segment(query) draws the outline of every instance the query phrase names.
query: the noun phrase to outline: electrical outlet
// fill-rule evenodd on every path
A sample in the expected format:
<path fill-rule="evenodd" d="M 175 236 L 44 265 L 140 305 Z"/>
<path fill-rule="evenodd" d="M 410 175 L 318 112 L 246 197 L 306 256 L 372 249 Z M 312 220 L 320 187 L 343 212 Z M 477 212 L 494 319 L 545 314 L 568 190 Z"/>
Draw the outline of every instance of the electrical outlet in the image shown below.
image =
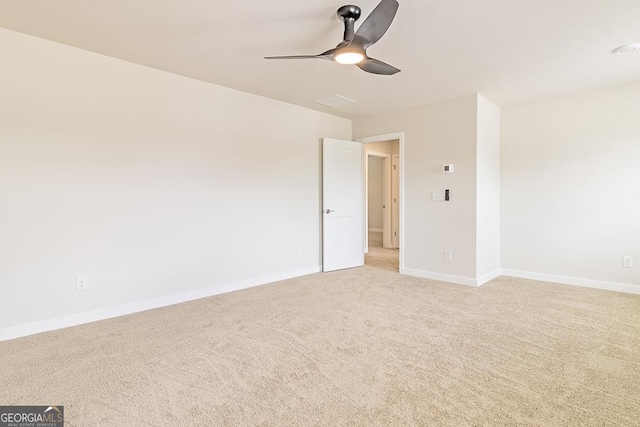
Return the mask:
<path fill-rule="evenodd" d="M 623 267 L 628 268 L 632 268 L 633 266 L 633 258 L 630 256 L 623 256 Z"/>
<path fill-rule="evenodd" d="M 78 276 L 76 279 L 77 290 L 79 291 L 82 290 L 86 290 L 88 287 L 88 277 L 86 276 Z"/>
<path fill-rule="evenodd" d="M 452 251 L 450 250 L 445 250 L 444 253 L 444 259 L 450 261 L 452 260 Z"/>

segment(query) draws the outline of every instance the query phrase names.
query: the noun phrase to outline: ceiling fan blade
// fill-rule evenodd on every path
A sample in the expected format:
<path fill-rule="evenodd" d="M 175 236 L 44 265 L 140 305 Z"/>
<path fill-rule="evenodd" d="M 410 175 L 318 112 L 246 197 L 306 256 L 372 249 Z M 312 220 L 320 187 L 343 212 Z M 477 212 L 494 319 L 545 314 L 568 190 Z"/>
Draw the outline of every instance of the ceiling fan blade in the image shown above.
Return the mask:
<path fill-rule="evenodd" d="M 384 75 L 392 75 L 397 73 L 401 71 L 401 70 L 397 68 L 376 59 L 367 57 L 361 62 L 356 65 L 364 71 L 375 74 Z"/>
<path fill-rule="evenodd" d="M 325 59 L 332 60 L 335 52 L 338 48 L 333 48 L 320 54 L 316 55 L 300 55 L 278 56 L 274 56 L 264 57 L 264 59 Z"/>
<path fill-rule="evenodd" d="M 351 44 L 366 49 L 377 42 L 386 32 L 393 21 L 399 6 L 397 0 L 382 0 L 361 25 L 356 32 Z"/>
<path fill-rule="evenodd" d="M 292 55 L 288 56 L 274 56 L 264 57 L 264 59 L 325 59 L 323 55 Z"/>
<path fill-rule="evenodd" d="M 339 49 L 341 46 L 339 43 L 338 47 L 330 49 L 318 55 L 319 57 L 323 57 L 323 58 L 332 60 L 335 54 Z"/>

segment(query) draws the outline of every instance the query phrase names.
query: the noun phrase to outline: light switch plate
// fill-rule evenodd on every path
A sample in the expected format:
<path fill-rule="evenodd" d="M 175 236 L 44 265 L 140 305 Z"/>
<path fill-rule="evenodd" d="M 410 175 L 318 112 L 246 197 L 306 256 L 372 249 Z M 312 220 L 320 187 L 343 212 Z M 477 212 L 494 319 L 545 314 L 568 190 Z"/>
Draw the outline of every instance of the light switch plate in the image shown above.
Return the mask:
<path fill-rule="evenodd" d="M 443 191 L 433 191 L 432 194 L 432 200 L 435 201 L 444 201 L 445 199 L 445 192 Z"/>

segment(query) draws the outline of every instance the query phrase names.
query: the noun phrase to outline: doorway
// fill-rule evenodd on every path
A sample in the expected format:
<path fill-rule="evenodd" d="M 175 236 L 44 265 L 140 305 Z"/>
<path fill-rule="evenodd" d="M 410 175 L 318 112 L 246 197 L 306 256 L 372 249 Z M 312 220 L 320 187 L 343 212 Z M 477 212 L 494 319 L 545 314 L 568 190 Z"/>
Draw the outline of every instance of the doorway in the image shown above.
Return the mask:
<path fill-rule="evenodd" d="M 322 171 L 322 271 L 328 271 L 363 266 L 365 262 L 365 254 L 368 254 L 367 265 L 401 273 L 405 273 L 404 252 L 405 241 L 404 236 L 404 132 L 397 132 L 390 134 L 361 138 L 355 141 L 346 141 L 323 138 Z M 367 150 L 384 158 L 383 163 L 384 186 L 383 229 L 382 235 L 372 235 L 372 241 L 377 246 L 369 248 L 367 206 L 367 175 L 368 159 Z"/>
<path fill-rule="evenodd" d="M 380 243 L 382 247 L 390 248 L 391 244 L 390 229 L 391 229 L 390 218 L 390 208 L 389 200 L 391 193 L 391 154 L 381 151 L 374 151 L 365 146 L 365 227 L 365 253 L 368 253 L 369 245 L 368 233 L 378 233 L 380 236 Z M 379 146 L 375 148 L 387 148 Z"/>
<path fill-rule="evenodd" d="M 384 137 L 374 137 L 358 140 L 364 144 L 365 196 L 365 227 L 364 231 L 365 241 L 365 264 L 373 267 L 400 272 L 400 253 L 399 248 L 401 243 L 400 222 L 400 207 L 401 203 L 400 192 L 401 138 L 381 139 Z"/>

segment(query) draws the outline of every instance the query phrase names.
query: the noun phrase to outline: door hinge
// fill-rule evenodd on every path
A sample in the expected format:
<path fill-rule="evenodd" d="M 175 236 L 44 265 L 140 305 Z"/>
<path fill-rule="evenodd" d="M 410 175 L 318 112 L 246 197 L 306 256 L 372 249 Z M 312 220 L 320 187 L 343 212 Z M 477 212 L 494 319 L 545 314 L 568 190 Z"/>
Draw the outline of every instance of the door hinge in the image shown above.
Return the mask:
<path fill-rule="evenodd" d="M 396 165 L 393 165 L 394 170 L 396 170 Z"/>
<path fill-rule="evenodd" d="M 397 199 L 395 197 L 394 199 L 394 203 L 397 203 Z"/>

